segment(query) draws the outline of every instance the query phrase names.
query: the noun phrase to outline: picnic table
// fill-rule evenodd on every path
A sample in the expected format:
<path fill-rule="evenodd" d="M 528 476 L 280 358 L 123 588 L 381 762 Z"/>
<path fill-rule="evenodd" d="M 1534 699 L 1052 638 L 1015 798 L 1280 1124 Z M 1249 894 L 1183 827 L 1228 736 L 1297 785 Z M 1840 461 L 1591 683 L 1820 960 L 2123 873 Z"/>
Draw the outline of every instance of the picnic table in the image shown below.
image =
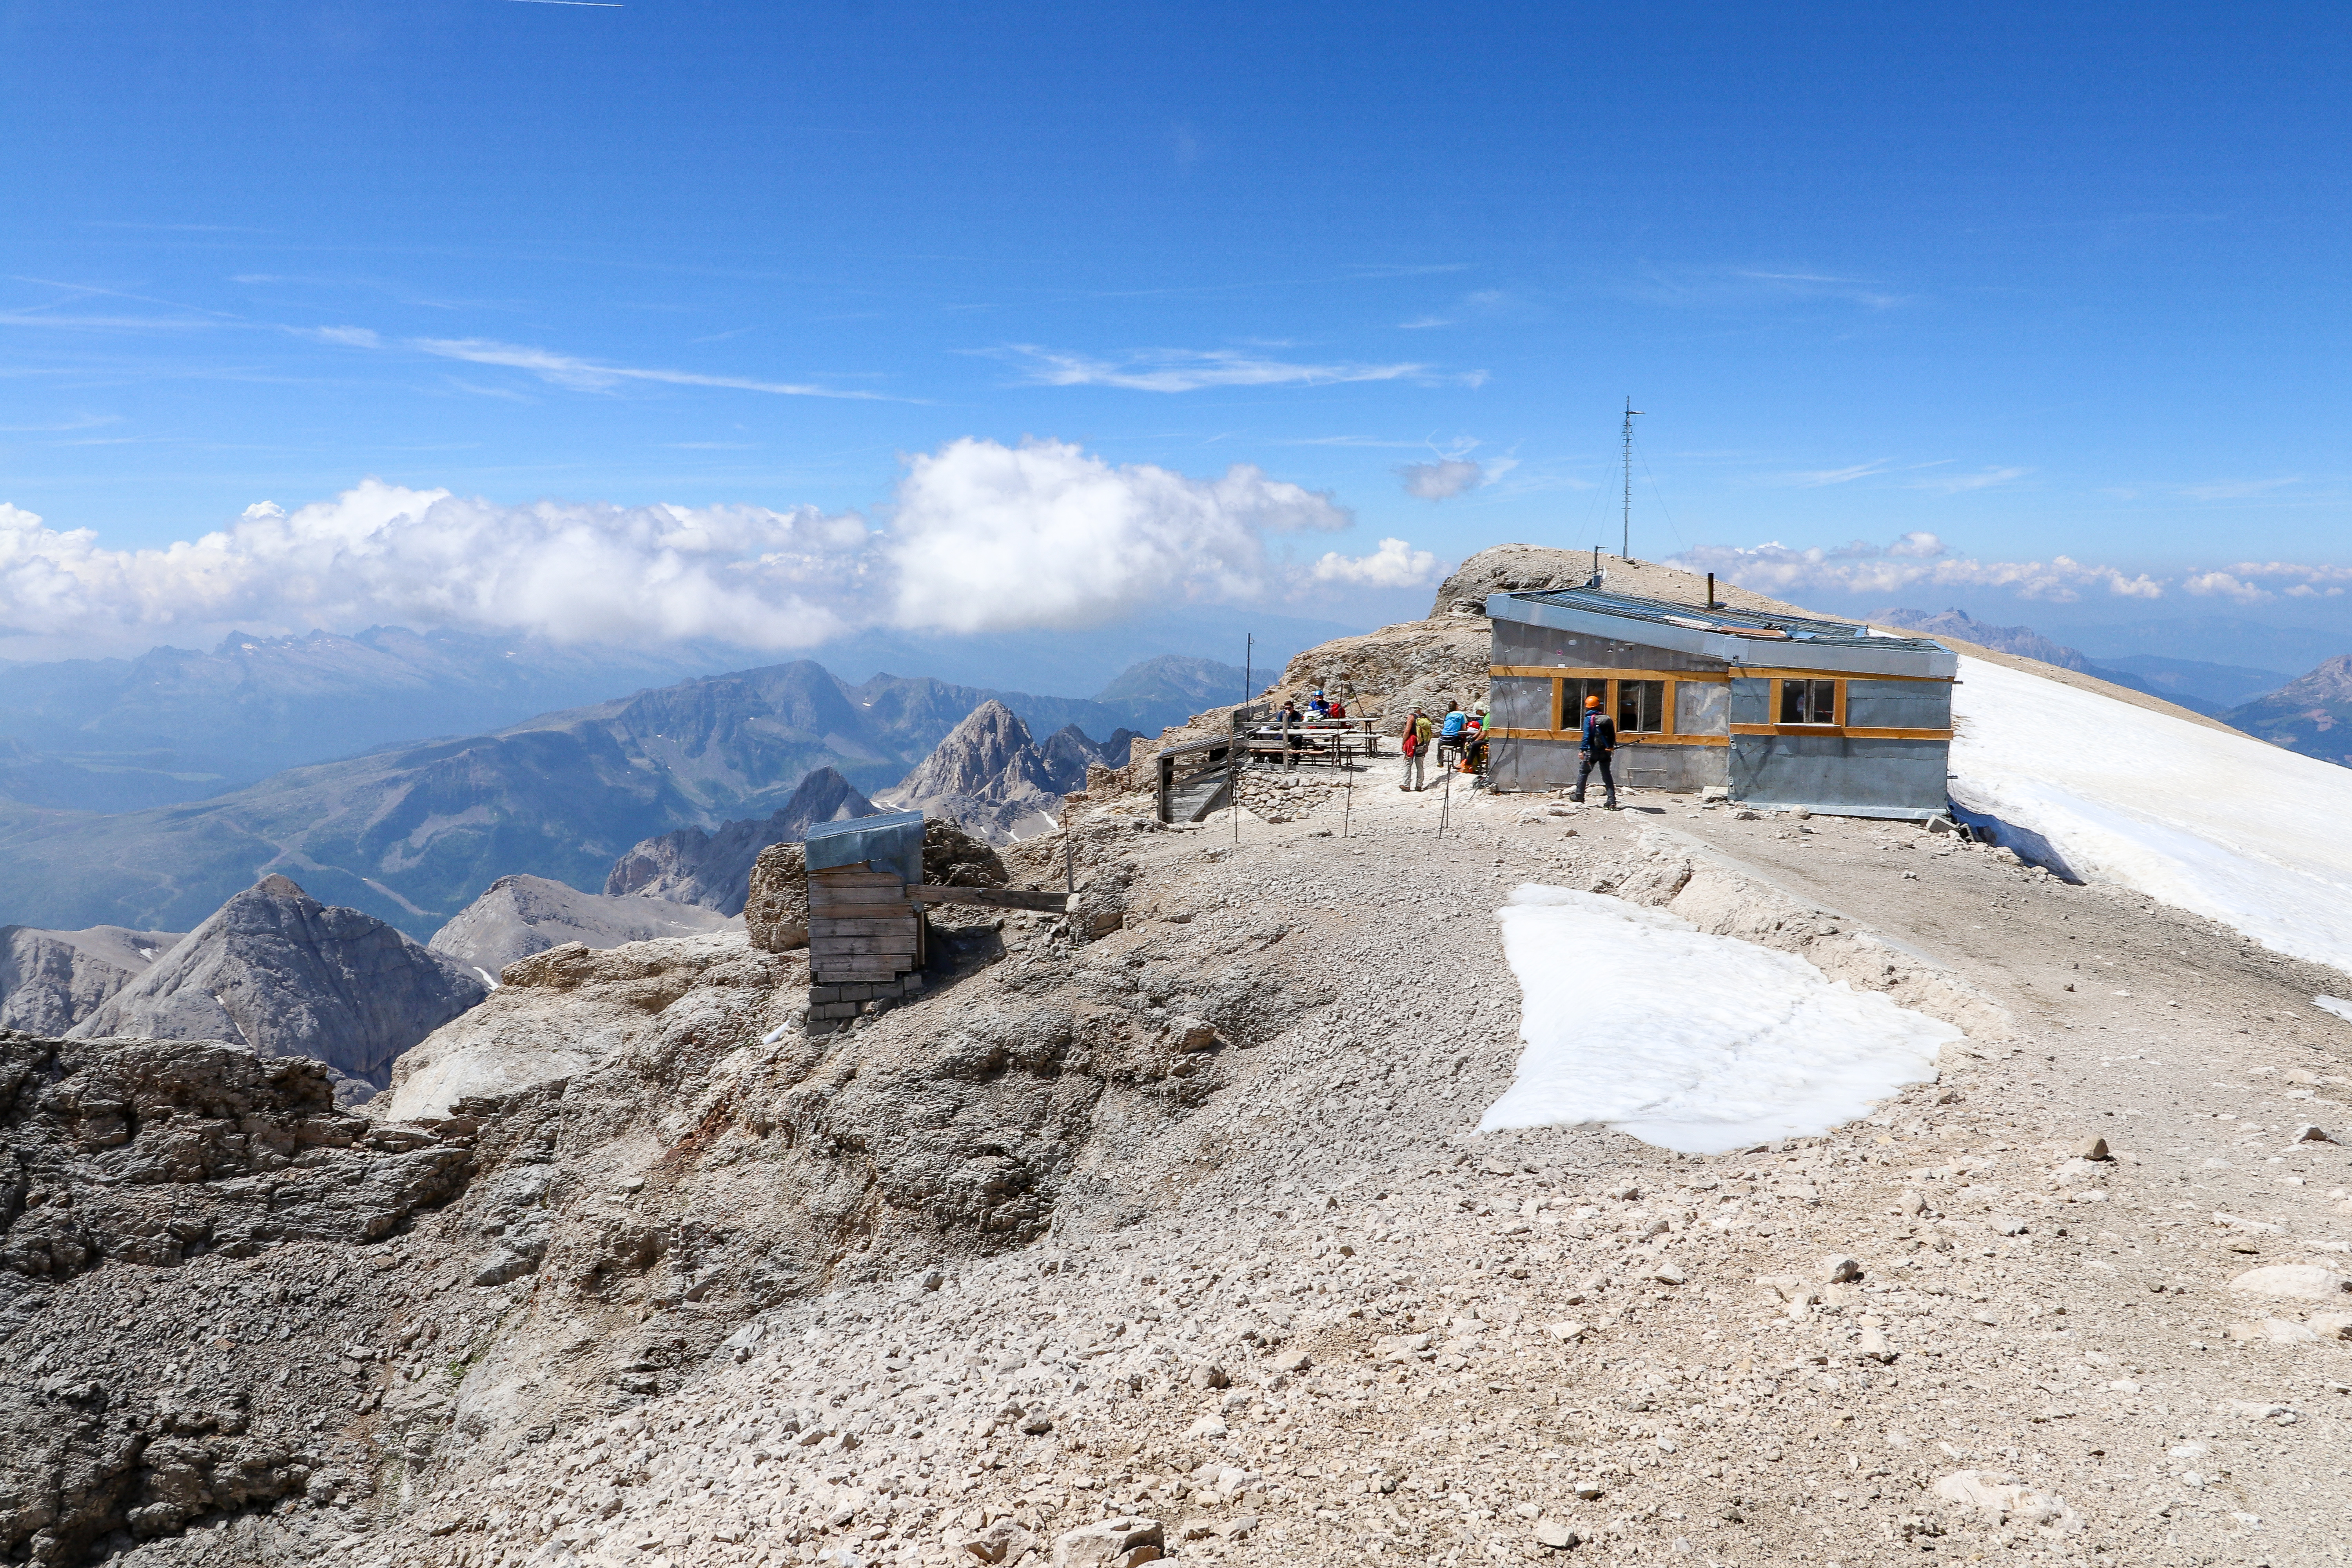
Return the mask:
<path fill-rule="evenodd" d="M 1284 761 L 1295 756 L 1303 761 L 1328 762 L 1336 765 L 1352 754 L 1376 758 L 1380 753 L 1380 737 L 1373 720 L 1352 718 L 1342 720 L 1306 720 L 1286 731 L 1279 723 L 1258 723 L 1244 731 L 1246 751 L 1251 757 Z"/>

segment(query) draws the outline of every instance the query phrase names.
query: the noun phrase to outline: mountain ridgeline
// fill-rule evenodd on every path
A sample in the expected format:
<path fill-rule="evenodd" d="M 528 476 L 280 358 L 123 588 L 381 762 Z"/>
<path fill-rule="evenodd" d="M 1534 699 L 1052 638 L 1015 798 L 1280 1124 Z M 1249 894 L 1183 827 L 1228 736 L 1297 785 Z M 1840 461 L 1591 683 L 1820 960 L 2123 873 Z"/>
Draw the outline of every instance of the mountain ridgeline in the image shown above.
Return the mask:
<path fill-rule="evenodd" d="M 0 799 L 0 920 L 46 929 L 191 929 L 264 873 L 284 872 L 329 902 L 364 911 L 422 941 L 501 877 L 527 873 L 585 889 L 602 889 L 614 862 L 649 837 L 770 815 L 787 806 L 803 779 L 825 767 L 865 793 L 898 783 L 975 709 L 994 699 L 1035 729 L 1109 735 L 1139 715 L 1184 717 L 1186 705 L 1163 696 L 1107 702 L 989 691 L 929 679 L 880 675 L 855 686 L 806 660 L 676 682 L 598 704 L 547 713 L 482 734 L 380 747 L 357 756 L 294 768 L 205 800 L 110 815 Z"/>

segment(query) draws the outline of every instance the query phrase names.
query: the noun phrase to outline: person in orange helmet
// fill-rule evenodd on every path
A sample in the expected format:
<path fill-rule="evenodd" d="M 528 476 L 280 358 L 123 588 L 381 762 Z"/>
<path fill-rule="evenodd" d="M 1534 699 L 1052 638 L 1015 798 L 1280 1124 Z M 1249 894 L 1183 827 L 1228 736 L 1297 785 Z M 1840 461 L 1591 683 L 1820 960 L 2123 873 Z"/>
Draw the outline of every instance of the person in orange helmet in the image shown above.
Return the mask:
<path fill-rule="evenodd" d="M 1618 739 L 1614 723 L 1605 711 L 1600 696 L 1587 696 L 1580 732 L 1580 768 L 1571 800 L 1580 803 L 1584 801 L 1588 776 L 1598 767 L 1605 790 L 1605 810 L 1619 809 L 1611 759 Z"/>

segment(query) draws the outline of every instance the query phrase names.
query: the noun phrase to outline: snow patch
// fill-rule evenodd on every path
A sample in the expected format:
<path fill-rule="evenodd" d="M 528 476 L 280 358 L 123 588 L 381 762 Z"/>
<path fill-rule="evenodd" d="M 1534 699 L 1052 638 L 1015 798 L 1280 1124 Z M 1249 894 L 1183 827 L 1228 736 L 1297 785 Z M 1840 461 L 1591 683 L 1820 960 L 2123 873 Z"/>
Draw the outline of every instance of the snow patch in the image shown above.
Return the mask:
<path fill-rule="evenodd" d="M 2326 1011 L 2352 1023 L 2352 1001 L 2324 994 L 2314 998 L 2315 1005 Z"/>
<path fill-rule="evenodd" d="M 2352 816 L 2352 770 L 1963 655 L 1954 699 L 1956 736 L 1950 752 L 1950 796 L 1965 814 L 1999 822 L 1998 838 L 2074 880 L 2117 884 L 2230 926 L 2272 950 L 2352 973 L 2352 837 L 2333 828 Z"/>
<path fill-rule="evenodd" d="M 1861 1116 L 1905 1085 L 1935 1079 L 1939 1048 L 1964 1037 L 1958 1028 L 1833 981 L 1798 957 L 1701 931 L 1677 917 L 1601 895 L 1531 884 L 1519 887 L 1498 914 L 1507 958 L 1522 989 L 1521 1055 L 1511 1088 L 1483 1116 L 1478 1130 L 1599 1122 L 1676 1152 L 1714 1153 L 1780 1138 L 1815 1135 Z"/>

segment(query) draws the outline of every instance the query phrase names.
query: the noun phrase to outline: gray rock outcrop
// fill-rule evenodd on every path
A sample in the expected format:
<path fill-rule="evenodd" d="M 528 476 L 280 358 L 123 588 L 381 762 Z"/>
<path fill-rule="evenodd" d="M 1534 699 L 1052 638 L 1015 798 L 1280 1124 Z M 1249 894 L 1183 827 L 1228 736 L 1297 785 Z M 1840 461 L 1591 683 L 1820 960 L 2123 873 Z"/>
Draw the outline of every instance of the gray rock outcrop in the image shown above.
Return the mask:
<path fill-rule="evenodd" d="M 370 1454 L 339 1430 L 352 1416 L 352 1370 L 385 1354 L 382 1323 L 399 1298 L 373 1276 L 403 1262 L 394 1245 L 414 1219 L 462 1190 L 470 1165 L 470 1127 L 382 1129 L 335 1110 L 333 1079 L 315 1061 L 267 1059 L 219 1041 L 68 1042 L 0 1030 L 0 1334 L 12 1372 L 0 1386 L 0 1560 L 51 1564 L 78 1563 L 205 1521 L 268 1510 L 330 1509 L 368 1489 Z"/>
<path fill-rule="evenodd" d="M 953 821 L 968 832 L 992 844 L 1005 844 L 1054 829 L 1061 795 L 1025 723 L 1004 705 L 990 700 L 966 718 L 900 784 L 877 797 L 877 804 L 892 809 L 921 810 L 929 817 Z"/>
<path fill-rule="evenodd" d="M 385 923 L 351 909 L 322 905 L 288 879 L 273 874 L 230 900 L 136 980 L 109 999 L 68 1032 L 71 1038 L 216 1039 L 244 1046 L 261 1057 L 311 1057 L 338 1075 L 345 1100 L 361 1099 L 387 1083 L 394 1058 L 447 1021 L 479 1003 L 490 988 L 470 967 L 429 951 Z"/>
<path fill-rule="evenodd" d="M 730 916 L 742 912 L 751 866 L 762 850 L 772 845 L 802 840 L 813 825 L 871 815 L 876 806 L 832 767 L 823 767 L 803 777 L 787 804 L 767 818 L 728 821 L 711 832 L 694 826 L 642 841 L 614 864 L 604 882 L 605 895 L 644 897 L 703 906 Z"/>
<path fill-rule="evenodd" d="M 809 939 L 809 907 L 804 845 L 794 842 L 772 845 L 761 851 L 750 877 L 744 915 L 749 943 L 759 951 L 782 953 L 806 946 Z"/>
<path fill-rule="evenodd" d="M 80 931 L 50 931 L 21 926 L 0 927 L 0 1028 L 15 1028 L 36 1034 L 60 1036 L 143 973 L 154 960 L 181 941 L 184 933 L 138 931 L 105 925 Z"/>
<path fill-rule="evenodd" d="M 435 934 L 427 948 L 471 967 L 493 983 L 508 963 L 571 942 L 601 951 L 628 942 L 698 934 L 729 927 L 731 918 L 710 908 L 653 897 L 615 897 L 583 892 L 549 879 L 516 874 L 498 879 L 482 896 Z"/>

